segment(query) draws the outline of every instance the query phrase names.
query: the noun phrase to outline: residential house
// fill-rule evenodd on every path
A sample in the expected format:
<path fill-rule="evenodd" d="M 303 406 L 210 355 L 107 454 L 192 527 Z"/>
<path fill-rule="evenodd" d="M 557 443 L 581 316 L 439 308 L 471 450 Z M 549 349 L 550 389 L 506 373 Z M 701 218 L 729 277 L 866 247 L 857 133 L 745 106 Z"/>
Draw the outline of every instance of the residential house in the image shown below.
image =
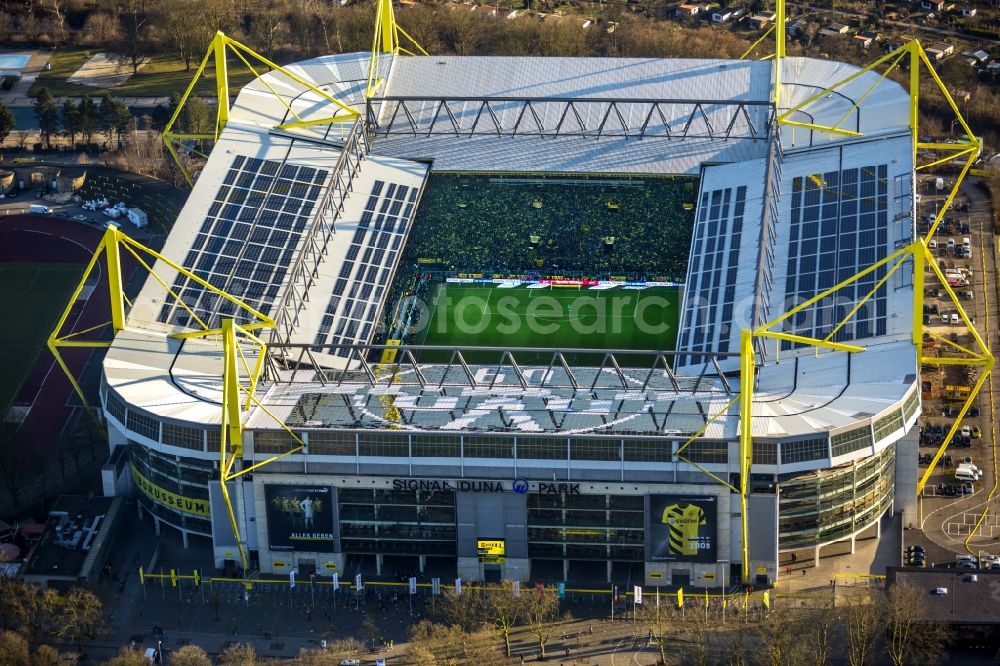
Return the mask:
<path fill-rule="evenodd" d="M 958 102 L 968 102 L 971 98 L 971 93 L 968 91 L 960 89 L 956 89 L 951 92 L 952 99 Z"/>
<path fill-rule="evenodd" d="M 929 10 L 940 13 L 944 10 L 946 4 L 946 0 L 921 0 L 921 9 Z"/>
<path fill-rule="evenodd" d="M 977 8 L 973 6 L 961 6 L 960 10 L 962 17 L 972 17 L 976 16 L 977 12 Z"/>
<path fill-rule="evenodd" d="M 691 4 L 685 3 L 679 5 L 675 10 L 675 16 L 686 16 L 693 17 L 698 15 L 701 10 L 700 6 L 696 4 Z"/>
<path fill-rule="evenodd" d="M 830 23 L 820 30 L 819 34 L 827 36 L 843 36 L 848 34 L 849 30 L 849 26 L 837 23 Z"/>
<path fill-rule="evenodd" d="M 733 8 L 721 8 L 714 10 L 711 16 L 711 20 L 716 23 L 726 23 L 732 20 L 740 17 L 743 13 L 743 9 Z"/>
<path fill-rule="evenodd" d="M 760 14 L 749 17 L 749 24 L 753 29 L 760 30 L 767 28 L 768 25 L 775 20 L 777 14 L 769 13 Z"/>
<path fill-rule="evenodd" d="M 941 62 L 949 56 L 952 55 L 954 51 L 954 47 L 952 45 L 942 42 L 934 44 L 926 49 L 925 50 L 928 56 L 932 56 L 934 60 Z"/>
<path fill-rule="evenodd" d="M 853 39 L 860 44 L 863 48 L 868 49 L 872 44 L 881 40 L 881 35 L 878 33 L 870 31 L 860 31 L 854 35 Z"/>
<path fill-rule="evenodd" d="M 966 59 L 970 66 L 979 66 L 988 62 L 990 58 L 989 54 L 985 51 L 981 49 L 969 50 L 962 53 L 962 57 Z"/>

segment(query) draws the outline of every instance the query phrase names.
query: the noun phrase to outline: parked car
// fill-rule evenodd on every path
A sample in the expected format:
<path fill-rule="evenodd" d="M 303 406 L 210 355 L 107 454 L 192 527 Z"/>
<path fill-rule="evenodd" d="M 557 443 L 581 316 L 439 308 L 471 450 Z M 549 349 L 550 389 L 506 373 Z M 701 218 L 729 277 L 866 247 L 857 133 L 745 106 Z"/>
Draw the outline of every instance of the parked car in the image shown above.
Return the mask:
<path fill-rule="evenodd" d="M 982 437 L 982 433 L 981 430 L 979 426 L 974 426 L 972 427 L 971 436 L 972 438 L 977 439 Z"/>

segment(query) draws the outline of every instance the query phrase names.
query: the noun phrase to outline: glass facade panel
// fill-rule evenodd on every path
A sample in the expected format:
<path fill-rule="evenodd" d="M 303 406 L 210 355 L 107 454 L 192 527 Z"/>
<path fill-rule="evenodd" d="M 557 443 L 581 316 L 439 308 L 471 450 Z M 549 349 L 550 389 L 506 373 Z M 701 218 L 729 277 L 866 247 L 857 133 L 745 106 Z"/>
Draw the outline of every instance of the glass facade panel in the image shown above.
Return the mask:
<path fill-rule="evenodd" d="M 879 441 L 891 434 L 903 428 L 903 419 L 902 414 L 898 409 L 873 421 L 875 441 Z"/>
<path fill-rule="evenodd" d="M 811 439 L 796 441 L 784 441 L 780 442 L 781 460 L 781 464 L 786 464 L 823 459 L 827 457 L 828 453 L 828 440 L 825 438 L 815 438 Z"/>
<path fill-rule="evenodd" d="M 127 428 L 136 433 L 159 443 L 160 434 L 159 431 L 159 421 L 152 417 L 129 409 L 127 417 Z"/>
<path fill-rule="evenodd" d="M 857 532 L 871 525 L 889 506 L 893 498 L 894 481 L 895 449 L 891 446 L 877 455 L 833 469 L 801 476 L 779 479 L 779 548 L 783 550 L 813 546 L 829 542 Z"/>
<path fill-rule="evenodd" d="M 866 425 L 859 428 L 836 434 L 831 436 L 831 447 L 833 456 L 839 456 L 866 448 L 870 448 L 872 444 L 871 429 Z"/>
<path fill-rule="evenodd" d="M 412 456 L 417 457 L 440 457 L 457 458 L 461 456 L 460 436 L 456 435 L 412 435 Z"/>
<path fill-rule="evenodd" d="M 287 452 L 299 446 L 299 444 L 286 430 L 265 430 L 261 431 L 253 431 L 254 453 L 278 454 Z"/>
<path fill-rule="evenodd" d="M 201 429 L 165 423 L 164 422 L 162 436 L 164 444 L 200 451 L 204 450 L 205 442 L 205 431 Z"/>
<path fill-rule="evenodd" d="M 517 458 L 525 459 L 567 460 L 567 440 L 536 437 L 518 437 L 517 442 Z"/>
<path fill-rule="evenodd" d="M 616 461 L 620 460 L 620 453 L 621 441 L 616 439 L 570 439 L 570 455 L 572 460 L 585 460 Z"/>
<path fill-rule="evenodd" d="M 514 439 L 510 437 L 465 436 L 463 442 L 464 456 L 470 458 L 498 458 L 509 459 L 514 457 Z"/>
<path fill-rule="evenodd" d="M 528 553 L 531 558 L 641 561 L 644 556 L 644 498 L 640 496 L 574 495 L 564 494 L 529 494 L 528 499 Z"/>
<path fill-rule="evenodd" d="M 308 450 L 310 454 L 315 455 L 348 456 L 353 457 L 357 455 L 356 444 L 356 435 L 352 433 L 322 432 L 308 432 Z"/>
<path fill-rule="evenodd" d="M 672 440 L 665 439 L 639 440 L 623 440 L 624 460 L 636 462 L 672 462 Z"/>
<path fill-rule="evenodd" d="M 361 433 L 358 437 L 358 450 L 360 456 L 385 457 L 396 457 L 409 458 L 409 440 L 407 435 L 384 434 L 380 433 L 376 434 Z"/>
<path fill-rule="evenodd" d="M 338 489 L 338 498 L 342 546 L 344 553 L 375 553 L 456 556 L 455 493 L 450 491 L 404 491 L 369 489 L 342 489 Z"/>

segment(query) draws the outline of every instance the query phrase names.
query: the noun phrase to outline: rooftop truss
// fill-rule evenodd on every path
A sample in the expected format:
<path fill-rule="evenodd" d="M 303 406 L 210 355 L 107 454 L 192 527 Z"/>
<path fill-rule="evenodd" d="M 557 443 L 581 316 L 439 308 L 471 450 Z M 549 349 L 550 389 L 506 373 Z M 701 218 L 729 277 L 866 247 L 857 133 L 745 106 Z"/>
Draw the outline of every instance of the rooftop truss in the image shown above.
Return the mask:
<path fill-rule="evenodd" d="M 646 138 L 727 140 L 740 139 L 764 140 L 768 139 L 774 109 L 768 101 L 697 100 L 687 99 L 635 99 L 488 97 L 461 98 L 396 96 L 385 96 L 368 100 L 367 119 L 377 137 L 400 133 L 415 136 L 454 136 L 533 137 Z"/>

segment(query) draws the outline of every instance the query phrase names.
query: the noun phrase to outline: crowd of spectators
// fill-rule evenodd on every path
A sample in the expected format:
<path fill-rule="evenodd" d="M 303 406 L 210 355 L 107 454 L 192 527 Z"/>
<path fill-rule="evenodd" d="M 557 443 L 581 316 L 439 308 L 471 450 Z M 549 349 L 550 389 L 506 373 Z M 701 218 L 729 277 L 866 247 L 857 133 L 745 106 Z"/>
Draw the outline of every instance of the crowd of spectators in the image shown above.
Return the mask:
<path fill-rule="evenodd" d="M 697 195 L 697 179 L 689 177 L 597 178 L 580 177 L 552 178 L 508 177 L 431 174 L 403 258 L 403 265 L 413 266 L 420 260 L 437 259 L 439 268 L 456 272 L 570 274 L 658 277 L 681 281 L 686 273 L 693 221 L 693 210 L 689 210 Z"/>

